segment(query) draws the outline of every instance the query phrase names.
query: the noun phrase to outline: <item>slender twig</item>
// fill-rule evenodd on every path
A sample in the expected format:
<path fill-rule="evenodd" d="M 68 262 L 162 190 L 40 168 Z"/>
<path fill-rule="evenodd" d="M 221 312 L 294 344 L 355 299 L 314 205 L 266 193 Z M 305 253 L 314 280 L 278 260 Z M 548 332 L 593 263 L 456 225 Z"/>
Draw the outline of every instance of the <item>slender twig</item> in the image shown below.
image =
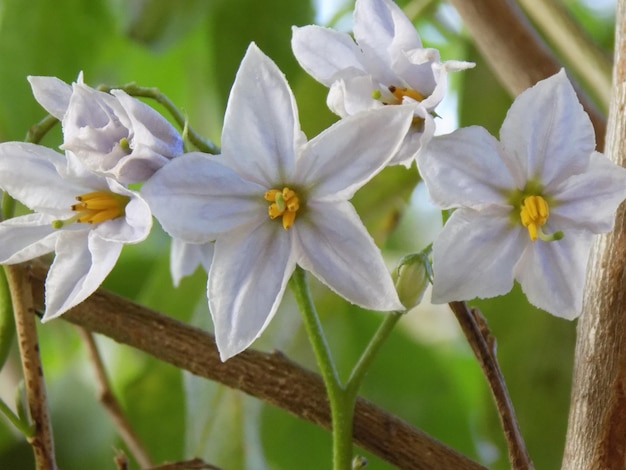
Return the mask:
<path fill-rule="evenodd" d="M 219 467 L 209 464 L 198 458 L 195 458 L 190 460 L 177 462 L 168 463 L 151 468 L 148 470 L 222 470 Z"/>
<path fill-rule="evenodd" d="M 323 383 L 320 377 L 296 364 L 278 352 L 264 353 L 249 349 L 230 359 L 225 363 L 221 362 L 213 335 L 100 289 L 96 293 L 61 317 L 65 320 L 105 335 L 120 343 L 126 344 L 182 369 L 241 391 L 285 410 L 301 418 L 328 429 L 331 425 L 329 408 Z M 353 434 L 355 443 L 397 467 L 418 470 L 485 470 L 485 467 L 475 462 L 366 400 L 357 398 Z M 44 309 L 44 285 L 47 269 L 42 263 L 35 263 L 31 270 L 33 289 L 37 308 Z"/>
<path fill-rule="evenodd" d="M 94 369 L 98 391 L 98 398 L 110 416 L 117 428 L 119 434 L 133 456 L 143 469 L 154 465 L 146 449 L 145 449 L 138 436 L 133 429 L 123 410 L 111 389 L 110 382 L 107 375 L 104 364 L 93 336 L 86 328 L 79 327 L 78 331 L 87 349 L 88 355 Z"/>
<path fill-rule="evenodd" d="M 34 452 L 37 470 L 56 470 L 56 466 L 52 433 L 48 412 L 45 386 L 39 352 L 32 292 L 24 266 L 20 265 L 5 266 L 12 298 L 18 341 L 22 363 L 28 408 L 31 419 L 34 425 L 34 433 L 28 440 L 32 447 Z"/>
<path fill-rule="evenodd" d="M 455 315 L 473 351 L 486 378 L 494 398 L 508 447 L 511 468 L 515 470 L 527 470 L 532 469 L 533 465 L 527 452 L 521 435 L 507 388 L 496 357 L 495 340 L 489 330 L 485 320 L 477 309 L 470 309 L 465 302 L 451 302 L 449 306 Z"/>
<path fill-rule="evenodd" d="M 185 132 L 191 143 L 199 150 L 206 153 L 215 154 L 221 153 L 219 147 L 198 133 L 193 129 L 189 125 L 185 116 L 179 110 L 173 102 L 156 87 L 141 87 L 132 82 L 118 87 L 113 87 L 102 85 L 98 87 L 99 90 L 108 92 L 114 89 L 120 89 L 132 96 L 148 98 L 155 100 L 167 109 L 181 129 L 185 129 Z"/>

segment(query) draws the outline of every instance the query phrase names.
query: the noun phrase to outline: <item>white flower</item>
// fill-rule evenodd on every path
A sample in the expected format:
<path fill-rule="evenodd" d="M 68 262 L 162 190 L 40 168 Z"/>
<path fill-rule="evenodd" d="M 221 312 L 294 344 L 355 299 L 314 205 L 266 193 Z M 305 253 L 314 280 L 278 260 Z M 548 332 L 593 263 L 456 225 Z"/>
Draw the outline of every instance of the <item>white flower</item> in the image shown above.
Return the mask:
<path fill-rule="evenodd" d="M 142 193 L 167 232 L 188 242 L 203 243 L 215 240 L 215 250 L 208 281 L 208 295 L 220 356 L 225 360 L 248 347 L 262 332 L 276 312 L 289 279 L 297 264 L 311 272 L 334 291 L 354 303 L 367 308 L 384 311 L 403 309 L 380 252 L 362 224 L 349 200 L 355 192 L 383 168 L 397 148 L 412 119 L 411 110 L 387 109 L 344 119 L 307 143 L 300 129 L 294 98 L 284 77 L 273 62 L 252 43 L 243 59 L 229 98 L 222 136 L 222 156 L 210 156 L 195 152 L 176 158 L 144 184 Z"/>
<path fill-rule="evenodd" d="M 0 188 L 35 212 L 0 222 L 0 264 L 11 264 L 23 262 L 53 251 L 57 253 L 46 280 L 46 308 L 43 321 L 57 317 L 84 300 L 95 291 L 114 266 L 124 243 L 136 243 L 145 239 L 151 229 L 152 219 L 148 205 L 138 194 L 125 188 L 114 180 L 98 176 L 86 171 L 75 161 L 67 162 L 66 156 L 42 146 L 16 142 L 0 143 Z"/>
<path fill-rule="evenodd" d="M 433 201 L 443 208 L 456 208 L 433 247 L 434 278 L 433 299 L 435 303 L 491 297 L 506 293 L 512 288 L 514 279 L 518 281 L 531 303 L 557 316 L 572 319 L 581 313 L 586 268 L 593 235 L 611 230 L 616 209 L 626 196 L 626 171 L 595 151 L 595 140 L 592 126 L 563 70 L 519 95 L 510 109 L 500 131 L 501 143 L 480 127 L 461 128 L 448 136 L 435 137 L 417 163 Z"/>
<path fill-rule="evenodd" d="M 172 158 L 183 152 L 182 138 L 168 121 L 151 107 L 119 90 L 112 90 L 110 94 L 96 90 L 84 84 L 81 73 L 77 82 L 69 85 L 55 77 L 28 77 L 36 99 L 47 111 L 62 122 L 64 138 L 62 149 L 75 153 L 87 168 L 104 176 L 111 177 L 124 184 L 144 181 Z"/>
<path fill-rule="evenodd" d="M 210 242 L 209 243 L 195 244 L 187 243 L 177 238 L 173 238 L 170 253 L 170 270 L 173 281 L 175 287 L 178 287 L 182 278 L 190 275 L 200 266 L 208 272 L 212 261 L 214 249 L 214 243 Z"/>
<path fill-rule="evenodd" d="M 446 76 L 448 72 L 474 67 L 473 63 L 454 61 L 441 63 L 438 50 L 423 48 L 420 38 L 414 26 L 398 6 L 392 0 L 357 0 L 354 15 L 354 41 L 349 34 L 313 25 L 293 29 L 292 48 L 298 63 L 316 80 L 330 88 L 327 103 L 332 111 L 342 117 L 390 104 L 400 104 L 413 110 L 415 118 L 403 144 L 390 164 L 404 164 L 408 167 L 417 153 L 433 136 L 435 125 L 431 114 L 443 98 L 446 90 Z"/>

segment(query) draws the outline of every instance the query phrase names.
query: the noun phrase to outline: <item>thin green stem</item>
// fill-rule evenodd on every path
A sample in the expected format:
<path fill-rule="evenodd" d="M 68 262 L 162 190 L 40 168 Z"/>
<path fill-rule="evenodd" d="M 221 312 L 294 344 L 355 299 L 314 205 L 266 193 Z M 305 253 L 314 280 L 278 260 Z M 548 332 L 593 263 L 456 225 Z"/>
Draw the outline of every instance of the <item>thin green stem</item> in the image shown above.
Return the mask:
<path fill-rule="evenodd" d="M 30 127 L 27 133 L 25 138 L 25 142 L 31 143 L 38 144 L 49 131 L 59 122 L 57 118 L 51 115 L 48 115 L 36 124 Z"/>
<path fill-rule="evenodd" d="M 7 417 L 7 418 L 26 438 L 30 438 L 34 436 L 34 426 L 23 421 L 8 407 L 4 401 L 0 399 L 0 412 Z"/>
<path fill-rule="evenodd" d="M 290 284 L 297 302 L 302 313 L 306 330 L 309 337 L 326 387 L 332 418 L 333 452 L 333 470 L 350 470 L 352 465 L 352 439 L 354 407 L 354 400 L 340 382 L 320 321 L 312 300 L 306 279 L 306 274 L 302 268 L 297 267 L 291 279 Z"/>
<path fill-rule="evenodd" d="M 363 379 L 366 373 L 369 369 L 374 359 L 382 346 L 397 323 L 405 312 L 392 312 L 386 316 L 354 367 L 347 383 L 346 388 L 347 392 L 355 399 Z"/>
<path fill-rule="evenodd" d="M 181 129 L 185 129 L 186 135 L 191 143 L 200 151 L 211 154 L 219 154 L 221 149 L 213 143 L 199 134 L 189 126 L 186 117 L 167 96 L 160 92 L 158 88 L 154 87 L 141 87 L 132 82 L 118 87 L 111 87 L 102 85 L 98 87 L 99 90 L 108 92 L 114 89 L 120 89 L 132 96 L 148 98 L 155 100 L 167 109 Z"/>

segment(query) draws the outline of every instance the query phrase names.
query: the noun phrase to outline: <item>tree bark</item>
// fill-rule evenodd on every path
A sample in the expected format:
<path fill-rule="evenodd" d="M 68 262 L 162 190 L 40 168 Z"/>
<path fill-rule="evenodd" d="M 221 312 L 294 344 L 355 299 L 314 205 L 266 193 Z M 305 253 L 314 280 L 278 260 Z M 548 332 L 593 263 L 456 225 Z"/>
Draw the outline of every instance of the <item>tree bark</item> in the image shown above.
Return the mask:
<path fill-rule="evenodd" d="M 617 213 L 613 232 L 599 237 L 592 250 L 589 266 L 583 313 L 579 321 L 569 423 L 562 469 L 570 470 L 591 469 L 626 469 L 626 235 L 626 205 L 622 204 Z M 626 104 L 626 0 L 620 0 L 617 7 L 615 56 L 612 94 L 609 113 L 606 154 L 614 162 L 623 166 L 626 161 L 626 125 L 624 111 Z"/>

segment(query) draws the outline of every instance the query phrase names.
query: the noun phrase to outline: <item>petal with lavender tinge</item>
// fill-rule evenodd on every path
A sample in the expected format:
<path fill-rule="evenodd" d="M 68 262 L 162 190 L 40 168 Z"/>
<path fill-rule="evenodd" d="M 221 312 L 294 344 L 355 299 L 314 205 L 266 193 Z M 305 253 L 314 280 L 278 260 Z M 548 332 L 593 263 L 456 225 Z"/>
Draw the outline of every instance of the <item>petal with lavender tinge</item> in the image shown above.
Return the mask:
<path fill-rule="evenodd" d="M 352 205 L 347 202 L 337 202 L 332 204 L 323 203 L 307 205 L 307 215 L 297 222 L 295 227 L 298 256 L 298 264 L 315 275 L 332 290 L 356 305 L 366 308 L 381 311 L 405 310 L 398 297 L 392 279 L 379 250 L 363 225 Z"/>
<path fill-rule="evenodd" d="M 537 241 L 528 245 L 515 268 L 514 273 L 530 303 L 556 316 L 572 320 L 579 316 L 582 310 L 582 304 L 586 271 L 593 234 L 586 232 L 568 232 L 561 240 L 549 242 Z"/>
<path fill-rule="evenodd" d="M 433 245 L 433 265 L 434 277 L 432 297 L 432 303 L 445 303 L 472 299 L 476 297 L 489 298 L 509 292 L 514 284 L 513 268 L 529 240 L 528 234 L 522 226 L 513 226 L 508 216 L 507 209 L 492 206 L 480 211 L 465 208 L 457 209 L 451 216 Z"/>
<path fill-rule="evenodd" d="M 295 259 L 291 244 L 291 231 L 285 231 L 279 223 L 269 220 L 255 227 L 248 227 L 216 240 L 213 262 L 209 273 L 208 288 L 209 304 L 215 327 L 216 340 L 222 361 L 224 361 L 245 349 L 261 334 L 276 312 L 280 303 L 288 281 L 295 268 Z"/>
<path fill-rule="evenodd" d="M 120 254 L 123 244 L 103 240 L 92 231 L 86 232 L 66 232 L 57 239 L 55 260 L 51 266 L 45 284 L 46 308 L 42 321 L 48 321 L 61 315 L 71 308 L 82 302 L 96 290 L 113 268 Z"/>
<path fill-rule="evenodd" d="M 30 82 L 34 97 L 45 110 L 60 121 L 62 121 L 68 108 L 72 92 L 72 86 L 55 77 L 43 76 L 28 76 L 27 79 Z"/>
<path fill-rule="evenodd" d="M 0 263 L 5 264 L 11 264 L 23 262 L 51 252 L 53 251 L 56 243 L 56 239 L 60 232 L 52 226 L 52 221 L 55 217 L 39 214 L 28 214 L 26 215 L 13 218 L 0 223 L 0 239 L 2 242 L 0 245 Z"/>

